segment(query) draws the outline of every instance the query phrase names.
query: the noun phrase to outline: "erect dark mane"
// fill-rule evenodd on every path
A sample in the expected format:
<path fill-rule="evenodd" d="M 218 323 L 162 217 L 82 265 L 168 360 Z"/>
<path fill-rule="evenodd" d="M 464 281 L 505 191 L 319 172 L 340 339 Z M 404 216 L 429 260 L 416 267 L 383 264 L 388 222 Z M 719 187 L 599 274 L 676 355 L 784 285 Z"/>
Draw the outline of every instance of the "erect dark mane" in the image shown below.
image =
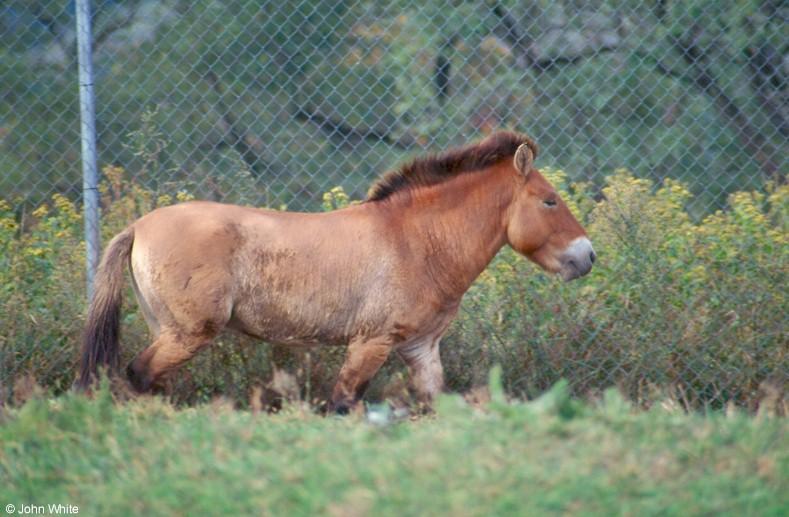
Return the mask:
<path fill-rule="evenodd" d="M 434 185 L 460 174 L 482 170 L 495 164 L 508 157 L 513 156 L 520 145 L 527 144 L 536 158 L 538 150 L 536 145 L 528 136 L 508 131 L 502 131 L 493 134 L 478 143 L 452 149 L 443 153 L 415 159 L 395 171 L 388 172 L 369 188 L 366 202 L 380 201 L 389 197 L 396 192 L 416 187 Z"/>

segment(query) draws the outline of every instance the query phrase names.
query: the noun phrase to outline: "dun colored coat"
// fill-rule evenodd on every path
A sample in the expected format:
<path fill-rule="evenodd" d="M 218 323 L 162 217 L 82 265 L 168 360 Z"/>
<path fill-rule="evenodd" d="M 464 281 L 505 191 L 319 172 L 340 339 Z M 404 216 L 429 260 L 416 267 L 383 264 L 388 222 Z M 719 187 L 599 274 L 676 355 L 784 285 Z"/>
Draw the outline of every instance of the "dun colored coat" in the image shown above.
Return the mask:
<path fill-rule="evenodd" d="M 207 202 L 190 202 L 158 209 L 132 223 L 109 243 L 101 262 L 86 327 L 79 385 L 88 387 L 100 366 L 117 367 L 121 297 L 124 272 L 128 267 L 136 296 L 154 341 L 126 368 L 130 382 L 139 392 L 160 385 L 164 377 L 211 343 L 225 327 L 281 345 L 348 345 L 348 353 L 332 395 L 331 407 L 342 412 L 359 400 L 366 385 L 393 351 L 407 363 L 415 391 L 427 403 L 442 389 L 443 376 L 438 343 L 458 309 L 463 294 L 505 243 L 546 270 L 569 280 L 590 272 L 595 255 L 585 232 L 554 189 L 532 165 L 538 149 L 526 136 L 501 131 L 476 144 L 414 161 L 383 177 L 370 191 L 366 202 L 328 213 L 292 213 Z"/>

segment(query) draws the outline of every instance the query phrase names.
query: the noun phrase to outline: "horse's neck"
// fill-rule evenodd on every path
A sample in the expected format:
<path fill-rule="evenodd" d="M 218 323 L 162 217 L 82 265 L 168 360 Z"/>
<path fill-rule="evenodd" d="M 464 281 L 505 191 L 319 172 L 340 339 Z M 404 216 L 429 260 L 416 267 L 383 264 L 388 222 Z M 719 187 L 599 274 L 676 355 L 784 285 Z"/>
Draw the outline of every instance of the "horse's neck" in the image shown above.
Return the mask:
<path fill-rule="evenodd" d="M 485 171 L 466 175 L 427 189 L 411 193 L 413 197 L 410 206 L 403 214 L 405 225 L 409 230 L 405 238 L 409 239 L 410 248 L 416 251 L 415 256 L 443 298 L 458 301 L 506 242 L 505 212 L 509 209 L 512 199 L 512 181 L 501 171 Z"/>

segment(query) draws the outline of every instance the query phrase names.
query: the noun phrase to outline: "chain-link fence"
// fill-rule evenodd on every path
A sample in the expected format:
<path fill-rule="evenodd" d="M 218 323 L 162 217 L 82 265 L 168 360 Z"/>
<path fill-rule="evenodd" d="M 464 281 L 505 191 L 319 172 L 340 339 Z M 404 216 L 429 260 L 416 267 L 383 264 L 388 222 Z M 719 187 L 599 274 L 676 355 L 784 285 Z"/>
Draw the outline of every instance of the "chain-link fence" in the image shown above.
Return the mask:
<path fill-rule="evenodd" d="M 542 148 L 537 165 L 563 169 L 571 182 L 585 185 L 589 199 L 601 199 L 606 178 L 621 167 L 652 181 L 656 189 L 677 178 L 686 183 L 693 195 L 683 201 L 693 222 L 726 206 L 729 193 L 783 183 L 787 166 L 789 48 L 786 39 L 788 7 L 781 1 L 652 0 L 574 2 L 409 0 L 386 2 L 203 0 L 94 0 L 92 36 L 98 160 L 107 195 L 131 192 L 129 184 L 154 197 L 193 197 L 296 210 L 319 210 L 326 191 L 340 185 L 352 199 L 361 199 L 373 180 L 409 157 L 473 141 L 498 128 L 512 128 L 531 134 Z M 3 94 L 0 104 L 0 190 L 24 233 L 27 215 L 57 192 L 79 203 L 82 193 L 75 13 L 74 0 L 10 0 L 0 4 L 0 72 Z M 653 329 L 670 329 L 673 340 L 681 342 L 697 306 L 652 307 L 642 299 Z M 785 347 L 785 298 L 770 299 L 778 309 L 753 338 L 760 348 Z M 613 352 L 593 369 L 604 374 L 596 385 L 620 382 L 635 370 Z M 478 307 L 464 314 L 460 328 L 483 325 L 479 338 L 500 342 L 489 322 L 503 314 Z M 607 331 L 598 321 L 585 331 L 571 354 L 579 364 Z M 753 379 L 786 379 L 785 354 L 777 362 Z M 662 262 L 650 274 L 656 283 L 682 267 Z M 785 281 L 785 249 L 775 249 L 778 273 L 770 281 Z M 624 269 L 608 283 L 643 282 Z M 723 387 L 704 400 L 737 399 Z M 682 330 L 665 321 L 663 309 L 682 319 Z M 553 332 L 535 319 L 524 332 Z M 633 307 L 608 306 L 610 320 Z M 555 376 L 568 375 L 576 363 L 564 362 Z M 649 382 L 675 378 L 679 373 L 663 372 Z M 530 364 L 547 365 L 534 350 Z M 112 189 L 121 176 L 127 187 Z M 724 367 L 699 363 L 694 369 Z M 656 360 L 644 355 L 638 365 Z"/>

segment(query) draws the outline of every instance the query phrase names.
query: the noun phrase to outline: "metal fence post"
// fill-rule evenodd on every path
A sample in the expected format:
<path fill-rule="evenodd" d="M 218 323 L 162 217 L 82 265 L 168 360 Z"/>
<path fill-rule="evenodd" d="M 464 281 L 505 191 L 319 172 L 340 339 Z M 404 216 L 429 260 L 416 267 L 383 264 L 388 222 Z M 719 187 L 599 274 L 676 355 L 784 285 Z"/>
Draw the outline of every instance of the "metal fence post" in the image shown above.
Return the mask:
<path fill-rule="evenodd" d="M 86 248 L 87 278 L 87 294 L 89 302 L 92 296 L 94 275 L 98 264 L 100 247 L 98 203 L 98 184 L 93 80 L 90 0 L 76 0 L 76 11 L 81 123 L 81 147 L 83 178 L 83 207 Z"/>

